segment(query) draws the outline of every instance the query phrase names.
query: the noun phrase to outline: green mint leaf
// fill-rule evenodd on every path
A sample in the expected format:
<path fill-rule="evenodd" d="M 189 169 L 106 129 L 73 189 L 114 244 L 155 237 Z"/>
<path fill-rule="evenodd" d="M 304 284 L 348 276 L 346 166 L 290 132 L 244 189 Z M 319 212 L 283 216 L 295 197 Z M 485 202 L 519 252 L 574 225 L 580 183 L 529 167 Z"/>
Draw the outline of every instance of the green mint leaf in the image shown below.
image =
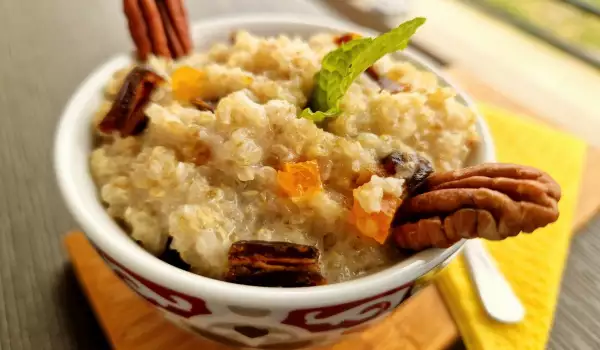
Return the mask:
<path fill-rule="evenodd" d="M 308 107 L 301 112 L 300 116 L 307 119 L 311 120 L 315 122 L 320 122 L 327 118 L 334 117 L 340 112 L 339 109 L 331 109 L 325 112 L 318 111 L 314 112 L 312 112 Z"/>
<path fill-rule="evenodd" d="M 396 28 L 375 38 L 361 38 L 350 41 L 329 53 L 323 58 L 321 69 L 315 77 L 315 85 L 311 99 L 310 108 L 305 109 L 301 114 L 302 117 L 318 122 L 326 118 L 333 117 L 340 113 L 340 101 L 356 78 L 381 58 L 387 54 L 404 49 L 408 44 L 409 40 L 419 27 L 425 22 L 425 18 L 418 17 L 400 25 Z"/>

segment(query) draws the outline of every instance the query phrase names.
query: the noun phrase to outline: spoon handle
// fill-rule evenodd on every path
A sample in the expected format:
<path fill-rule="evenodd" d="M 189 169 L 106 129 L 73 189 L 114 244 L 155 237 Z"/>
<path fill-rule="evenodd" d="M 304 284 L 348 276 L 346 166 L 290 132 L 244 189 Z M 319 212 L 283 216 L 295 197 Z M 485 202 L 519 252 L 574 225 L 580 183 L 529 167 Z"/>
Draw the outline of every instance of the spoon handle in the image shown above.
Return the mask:
<path fill-rule="evenodd" d="M 496 266 L 493 260 L 479 239 L 469 240 L 465 245 L 464 253 L 469 269 L 471 277 L 475 285 L 481 301 L 485 309 L 490 317 L 502 323 L 516 323 L 522 320 L 525 314 L 525 311 L 523 306 L 505 278 Z"/>

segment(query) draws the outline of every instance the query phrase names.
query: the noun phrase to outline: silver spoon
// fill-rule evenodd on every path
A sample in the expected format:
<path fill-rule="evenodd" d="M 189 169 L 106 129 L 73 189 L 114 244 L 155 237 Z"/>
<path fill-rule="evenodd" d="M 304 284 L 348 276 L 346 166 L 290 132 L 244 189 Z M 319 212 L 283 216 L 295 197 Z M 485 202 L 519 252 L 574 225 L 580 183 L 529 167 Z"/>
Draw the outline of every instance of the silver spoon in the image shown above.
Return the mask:
<path fill-rule="evenodd" d="M 499 270 L 480 239 L 473 239 L 466 242 L 464 249 L 464 255 L 468 265 L 471 278 L 476 287 L 480 300 L 489 316 L 499 322 L 506 323 L 517 323 L 524 318 L 525 311 L 523 306 L 507 281 Z"/>

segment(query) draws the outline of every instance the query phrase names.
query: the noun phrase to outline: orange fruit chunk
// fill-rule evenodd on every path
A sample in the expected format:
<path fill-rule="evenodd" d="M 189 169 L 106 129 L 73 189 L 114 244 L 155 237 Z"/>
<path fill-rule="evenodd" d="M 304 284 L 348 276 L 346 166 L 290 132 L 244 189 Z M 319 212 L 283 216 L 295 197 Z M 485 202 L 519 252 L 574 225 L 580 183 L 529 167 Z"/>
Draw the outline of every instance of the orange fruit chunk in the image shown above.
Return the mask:
<path fill-rule="evenodd" d="M 322 189 L 322 184 L 318 164 L 315 160 L 296 163 L 287 163 L 283 165 L 282 170 L 277 172 L 277 182 L 284 193 L 290 197 L 301 197 L 313 195 Z"/>
<path fill-rule="evenodd" d="M 187 66 L 181 66 L 174 71 L 171 75 L 171 81 L 173 94 L 176 99 L 181 102 L 188 102 L 202 94 L 202 84 L 205 74 L 203 71 Z"/>
<path fill-rule="evenodd" d="M 389 234 L 389 230 L 396 210 L 402 202 L 402 199 L 387 195 L 384 195 L 381 205 L 381 211 L 377 212 L 369 213 L 364 210 L 356 199 L 354 199 L 353 207 L 350 213 L 349 218 L 350 223 L 354 225 L 362 234 L 375 240 L 380 244 L 384 244 Z"/>

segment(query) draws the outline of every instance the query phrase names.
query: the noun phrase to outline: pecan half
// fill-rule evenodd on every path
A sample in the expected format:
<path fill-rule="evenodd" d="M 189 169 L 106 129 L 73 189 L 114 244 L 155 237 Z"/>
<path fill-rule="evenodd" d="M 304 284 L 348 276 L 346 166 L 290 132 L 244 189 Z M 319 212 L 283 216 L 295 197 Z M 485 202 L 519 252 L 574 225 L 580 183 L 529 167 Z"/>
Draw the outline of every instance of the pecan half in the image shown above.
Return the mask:
<path fill-rule="evenodd" d="M 490 163 L 449 172 L 434 174 L 427 179 L 419 194 L 405 201 L 397 213 L 397 219 L 391 231 L 399 247 L 415 250 L 420 250 L 432 247 L 445 248 L 464 238 L 483 238 L 489 240 L 501 240 L 525 232 L 530 233 L 557 220 L 559 216 L 558 205 L 561 195 L 560 185 L 546 173 L 535 168 L 512 164 Z"/>
<path fill-rule="evenodd" d="M 160 56 L 172 58 L 177 58 L 189 54 L 192 45 L 189 33 L 187 14 L 182 0 L 124 0 L 124 12 L 126 16 L 130 33 L 136 47 L 138 58 L 145 61 L 150 53 Z"/>
<path fill-rule="evenodd" d="M 152 71 L 139 67 L 135 67 L 126 77 L 109 111 L 103 119 L 98 125 L 98 129 L 102 132 L 107 133 L 118 131 L 122 137 L 138 134 L 143 131 L 147 124 L 148 119 L 144 112 L 145 107 L 149 100 L 152 93 L 158 84 L 162 83 L 164 79 Z"/>
<path fill-rule="evenodd" d="M 312 286 L 325 284 L 325 279 L 320 275 L 318 266 L 319 252 L 315 247 L 284 242 L 246 241 L 239 241 L 232 244 L 229 253 L 229 269 L 225 277 L 225 281 L 241 284 L 269 287 L 295 287 Z"/>

